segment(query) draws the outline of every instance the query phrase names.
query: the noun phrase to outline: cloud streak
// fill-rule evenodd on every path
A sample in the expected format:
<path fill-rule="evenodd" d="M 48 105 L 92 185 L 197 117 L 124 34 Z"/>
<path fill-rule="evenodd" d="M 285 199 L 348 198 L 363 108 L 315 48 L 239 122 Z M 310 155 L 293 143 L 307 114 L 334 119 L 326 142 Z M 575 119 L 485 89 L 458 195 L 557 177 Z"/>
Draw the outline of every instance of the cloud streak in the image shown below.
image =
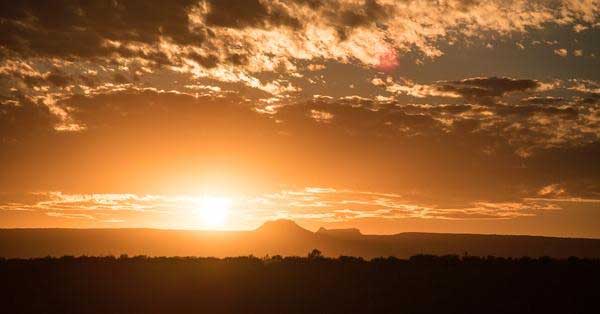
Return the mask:
<path fill-rule="evenodd" d="M 411 218 L 453 220 L 492 219 L 512 219 L 522 217 L 534 216 L 544 211 L 561 209 L 557 202 L 574 200 L 566 199 L 529 198 L 516 202 L 490 202 L 478 201 L 454 207 L 444 207 L 416 202 L 410 194 L 405 195 L 340 189 L 311 187 L 299 190 L 287 190 L 259 195 L 238 197 L 234 198 L 232 211 L 251 225 L 264 220 L 281 218 L 311 220 L 325 222 L 350 222 L 357 219 L 367 218 L 388 219 L 402 219 Z M 157 218 L 155 216 L 194 217 L 201 206 L 203 196 L 183 195 L 92 194 L 70 194 L 59 192 L 38 192 L 22 196 L 23 200 L 14 199 L 9 203 L 0 204 L 0 211 L 21 211 L 35 213 L 43 213 L 50 217 L 61 219 L 73 219 L 96 220 L 115 222 L 127 222 L 121 218 L 124 213 Z M 182 226 L 187 224 L 181 220 Z"/>

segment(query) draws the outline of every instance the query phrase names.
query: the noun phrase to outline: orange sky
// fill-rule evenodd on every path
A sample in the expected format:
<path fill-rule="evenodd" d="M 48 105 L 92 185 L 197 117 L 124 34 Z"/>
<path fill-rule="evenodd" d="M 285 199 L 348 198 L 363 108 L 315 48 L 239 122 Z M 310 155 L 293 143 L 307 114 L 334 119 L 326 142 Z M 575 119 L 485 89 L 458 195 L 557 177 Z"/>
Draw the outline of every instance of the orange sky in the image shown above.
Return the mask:
<path fill-rule="evenodd" d="M 600 87 L 597 1 L 480 1 L 202 1 L 173 1 L 58 3 L 49 6 L 26 0 L 1 9 L 0 62 L 0 227 L 119 227 L 250 229 L 269 219 L 290 218 L 309 228 L 354 226 L 369 234 L 409 231 L 525 234 L 600 237 Z"/>

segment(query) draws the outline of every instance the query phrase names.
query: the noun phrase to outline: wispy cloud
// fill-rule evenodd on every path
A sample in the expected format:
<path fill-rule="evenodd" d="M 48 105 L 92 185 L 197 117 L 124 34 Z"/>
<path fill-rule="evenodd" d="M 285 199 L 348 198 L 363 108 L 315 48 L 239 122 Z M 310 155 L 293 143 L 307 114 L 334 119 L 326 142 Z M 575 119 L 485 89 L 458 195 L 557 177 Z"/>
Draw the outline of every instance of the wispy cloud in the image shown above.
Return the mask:
<path fill-rule="evenodd" d="M 561 208 L 555 204 L 525 199 L 518 202 L 485 202 L 481 201 L 465 202 L 461 207 L 447 207 L 428 204 L 416 201 L 409 195 L 349 190 L 340 190 L 321 188 L 307 188 L 303 190 L 291 190 L 265 195 L 250 202 L 251 206 L 274 209 L 273 218 L 308 219 L 316 219 L 331 222 L 345 221 L 362 218 L 400 219 L 405 218 L 442 219 L 508 219 L 526 216 L 534 216 L 544 210 L 556 210 Z"/>
<path fill-rule="evenodd" d="M 484 219 L 510 219 L 527 216 L 534 216 L 544 211 L 561 209 L 557 202 L 564 201 L 577 201 L 573 199 L 527 198 L 513 202 L 496 202 L 482 201 L 466 202 L 462 205 L 450 207 L 428 204 L 417 201 L 409 194 L 405 195 L 320 187 L 310 187 L 298 190 L 287 190 L 255 196 L 235 197 L 231 210 L 251 224 L 265 220 L 281 218 L 311 220 L 326 222 L 340 222 L 363 218 L 394 219 L 413 218 L 459 220 Z M 0 210 L 24 210 L 62 219 L 75 219 L 98 220 L 105 222 L 124 222 L 120 217 L 124 212 L 129 212 L 152 219 L 159 219 L 165 215 L 182 217 L 200 209 L 202 197 L 186 195 L 146 195 L 124 194 L 69 194 L 58 192 L 39 193 L 33 193 L 38 200 L 26 203 L 16 201 L 0 205 Z M 154 221 L 153 225 L 160 225 L 160 221 Z M 182 221 L 181 226 L 187 226 L 186 222 Z M 578 200 L 588 202 L 597 200 Z"/>

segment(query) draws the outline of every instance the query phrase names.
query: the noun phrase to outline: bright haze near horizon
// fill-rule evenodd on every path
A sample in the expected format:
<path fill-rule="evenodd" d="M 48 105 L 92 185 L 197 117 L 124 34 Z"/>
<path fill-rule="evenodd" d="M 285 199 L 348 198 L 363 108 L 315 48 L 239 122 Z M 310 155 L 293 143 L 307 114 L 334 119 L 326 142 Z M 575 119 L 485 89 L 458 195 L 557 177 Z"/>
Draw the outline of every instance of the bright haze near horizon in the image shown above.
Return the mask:
<path fill-rule="evenodd" d="M 307 229 L 356 227 L 366 234 L 390 234 L 409 231 L 464 233 L 514 234 L 600 238 L 600 0 L 429 0 L 385 1 L 277 0 L 75 1 L 0 1 L 0 228 L 130 228 L 251 230 L 272 219 L 292 219 Z"/>

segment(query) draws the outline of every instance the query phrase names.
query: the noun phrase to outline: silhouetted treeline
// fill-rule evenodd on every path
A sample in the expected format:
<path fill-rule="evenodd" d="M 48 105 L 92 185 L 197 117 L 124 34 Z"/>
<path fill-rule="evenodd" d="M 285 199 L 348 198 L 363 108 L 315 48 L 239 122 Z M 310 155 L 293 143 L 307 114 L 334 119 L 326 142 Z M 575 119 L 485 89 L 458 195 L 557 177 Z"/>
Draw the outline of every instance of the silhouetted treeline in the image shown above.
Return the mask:
<path fill-rule="evenodd" d="M 406 260 L 389 257 L 366 260 L 354 257 L 324 258 L 316 250 L 307 257 L 240 257 L 219 259 L 215 258 L 175 257 L 72 257 L 28 259 L 0 259 L 1 296 L 3 313 L 261 313 L 557 313 L 600 313 L 600 260 L 582 259 L 521 258 L 471 257 L 418 255 Z"/>

